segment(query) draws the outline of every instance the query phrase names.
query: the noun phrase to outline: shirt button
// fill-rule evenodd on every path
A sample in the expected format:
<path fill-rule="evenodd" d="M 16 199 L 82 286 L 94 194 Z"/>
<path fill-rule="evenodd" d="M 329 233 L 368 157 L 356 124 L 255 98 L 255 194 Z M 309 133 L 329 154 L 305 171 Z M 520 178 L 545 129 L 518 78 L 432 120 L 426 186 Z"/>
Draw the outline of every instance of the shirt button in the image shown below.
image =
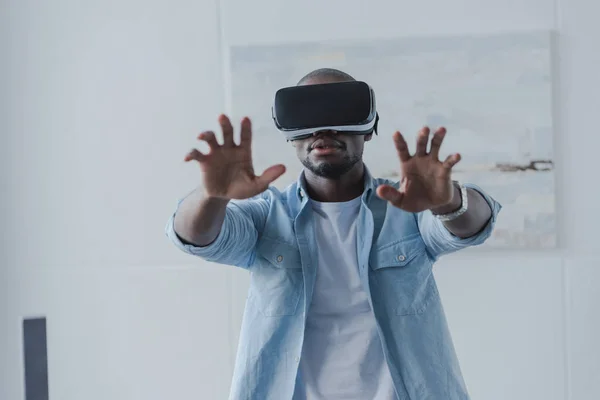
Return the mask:
<path fill-rule="evenodd" d="M 299 362 L 300 359 L 297 355 L 295 358 L 295 362 Z"/>
<path fill-rule="evenodd" d="M 403 262 L 401 261 L 405 261 L 406 257 L 403 255 L 398 255 L 397 258 L 397 260 Z"/>
<path fill-rule="evenodd" d="M 278 255 L 277 258 L 277 262 L 279 262 L 279 263 L 283 261 L 283 259 L 284 259 L 282 255 Z"/>

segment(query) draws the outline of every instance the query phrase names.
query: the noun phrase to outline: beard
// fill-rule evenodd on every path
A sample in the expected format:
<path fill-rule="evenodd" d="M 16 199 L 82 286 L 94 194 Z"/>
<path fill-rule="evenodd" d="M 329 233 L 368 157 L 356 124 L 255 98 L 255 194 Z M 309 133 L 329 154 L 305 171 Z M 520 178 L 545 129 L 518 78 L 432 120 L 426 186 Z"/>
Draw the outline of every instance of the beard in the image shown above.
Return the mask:
<path fill-rule="evenodd" d="M 354 154 L 356 155 L 345 155 L 342 160 L 334 163 L 328 162 L 322 162 L 318 164 L 313 163 L 308 157 L 301 161 L 306 168 L 316 175 L 323 178 L 335 180 L 338 179 L 351 170 L 357 163 L 361 161 L 361 155 Z"/>

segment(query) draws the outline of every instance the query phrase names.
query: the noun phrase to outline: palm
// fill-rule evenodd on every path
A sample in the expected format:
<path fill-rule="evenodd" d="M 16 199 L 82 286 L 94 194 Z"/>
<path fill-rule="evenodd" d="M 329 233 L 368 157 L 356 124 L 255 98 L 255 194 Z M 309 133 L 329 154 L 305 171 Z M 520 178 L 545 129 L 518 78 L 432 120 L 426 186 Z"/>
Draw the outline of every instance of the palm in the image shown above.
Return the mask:
<path fill-rule="evenodd" d="M 408 147 L 405 140 L 399 132 L 395 133 L 394 140 L 401 163 L 402 179 L 401 184 L 398 190 L 388 185 L 383 185 L 378 188 L 378 195 L 387 200 L 397 207 L 409 212 L 418 212 L 443 206 L 447 204 L 452 200 L 453 188 L 451 177 L 451 169 L 460 159 L 460 155 L 456 154 L 449 156 L 443 163 L 439 159 L 439 150 L 446 132 L 444 128 L 439 129 L 433 136 L 431 143 L 431 149 L 427 153 L 427 147 L 429 140 L 429 128 L 424 128 L 419 134 L 417 142 L 417 149 L 415 154 L 411 156 L 408 151 Z"/>
<path fill-rule="evenodd" d="M 258 182 L 253 169 L 251 157 L 245 149 L 239 148 L 226 148 L 220 147 L 207 156 L 206 160 L 199 164 L 203 173 L 203 183 L 205 191 L 213 196 L 234 199 L 241 199 L 251 197 L 265 188 L 258 188 Z"/>
<path fill-rule="evenodd" d="M 242 122 L 239 146 L 233 140 L 233 128 L 228 118 L 222 115 L 219 119 L 223 133 L 223 145 L 218 143 L 213 132 L 203 132 L 197 138 L 204 141 L 209 145 L 210 150 L 209 154 L 204 154 L 195 149 L 186 156 L 186 161 L 197 160 L 203 172 L 203 184 L 205 193 L 209 196 L 227 199 L 244 199 L 252 197 L 266 190 L 269 184 L 285 172 L 285 167 L 281 165 L 276 165 L 269 168 L 260 176 L 255 175 L 251 155 L 251 127 L 250 120 L 245 118 Z"/>

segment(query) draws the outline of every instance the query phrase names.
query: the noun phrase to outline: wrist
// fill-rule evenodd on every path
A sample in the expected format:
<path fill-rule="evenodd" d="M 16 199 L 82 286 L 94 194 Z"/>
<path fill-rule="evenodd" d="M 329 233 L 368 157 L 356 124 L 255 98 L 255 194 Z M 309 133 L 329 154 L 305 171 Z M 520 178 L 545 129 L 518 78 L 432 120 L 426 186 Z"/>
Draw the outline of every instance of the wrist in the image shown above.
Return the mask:
<path fill-rule="evenodd" d="M 452 213 L 458 211 L 462 206 L 462 200 L 461 191 L 459 186 L 455 181 L 452 184 L 453 189 L 452 192 L 452 199 L 447 203 L 441 206 L 436 207 L 429 210 L 435 215 L 443 215 Z"/>
<path fill-rule="evenodd" d="M 205 205 L 212 205 L 216 206 L 223 205 L 227 205 L 230 201 L 230 199 L 222 197 L 207 195 L 205 195 L 201 200 L 201 202 Z"/>

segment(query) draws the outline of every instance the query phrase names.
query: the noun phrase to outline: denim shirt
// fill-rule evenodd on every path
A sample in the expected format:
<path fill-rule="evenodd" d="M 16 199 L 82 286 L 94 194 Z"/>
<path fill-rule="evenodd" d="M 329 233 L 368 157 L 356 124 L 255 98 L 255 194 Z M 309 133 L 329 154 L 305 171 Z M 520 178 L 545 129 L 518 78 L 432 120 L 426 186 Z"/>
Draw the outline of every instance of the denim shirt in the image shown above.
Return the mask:
<path fill-rule="evenodd" d="M 213 243 L 205 247 L 198 247 L 182 242 L 173 230 L 174 214 L 167 224 L 166 232 L 171 241 L 183 251 L 209 261 L 248 269 L 251 279 L 243 318 L 230 395 L 231 400 L 279 400 L 292 399 L 296 382 L 300 382 L 299 363 L 303 342 L 306 313 L 310 306 L 317 268 L 316 243 L 312 220 L 312 212 L 302 173 L 297 181 L 282 192 L 273 187 L 252 199 L 229 202 L 221 231 Z M 381 184 L 390 184 L 398 188 L 398 183 L 372 177 L 366 169 L 365 184 L 357 224 L 357 252 L 360 277 L 374 313 L 386 360 L 392 376 L 398 400 L 464 400 L 469 398 L 455 352 L 432 270 L 433 263 L 441 256 L 467 247 L 481 244 L 490 236 L 501 205 L 474 185 L 465 185 L 482 193 L 492 210 L 492 219 L 478 235 L 463 239 L 454 236 L 428 211 L 414 214 L 398 209 L 377 196 L 374 191 Z"/>

